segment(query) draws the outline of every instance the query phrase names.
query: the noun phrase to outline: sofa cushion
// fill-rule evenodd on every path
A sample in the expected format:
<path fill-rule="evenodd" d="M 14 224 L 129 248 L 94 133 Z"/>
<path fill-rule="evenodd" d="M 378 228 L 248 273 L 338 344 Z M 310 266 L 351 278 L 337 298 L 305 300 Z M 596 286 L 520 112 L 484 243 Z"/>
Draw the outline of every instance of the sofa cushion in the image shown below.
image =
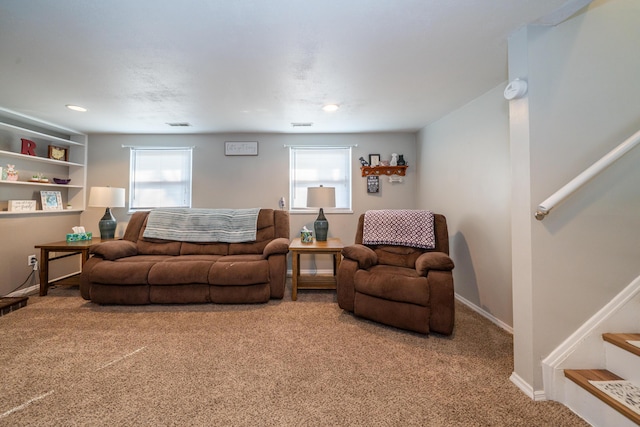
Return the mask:
<path fill-rule="evenodd" d="M 262 253 L 267 244 L 276 237 L 276 227 L 273 209 L 261 209 L 259 213 L 256 226 L 257 228 L 256 238 L 255 242 L 237 243 L 233 243 L 229 244 L 229 255 L 240 254 L 251 254 Z"/>
<path fill-rule="evenodd" d="M 415 268 L 415 261 L 424 251 L 416 248 L 397 246 L 383 245 L 374 247 L 374 250 L 378 257 L 378 263 L 407 268 Z"/>
<path fill-rule="evenodd" d="M 106 260 L 95 265 L 91 272 L 90 280 L 94 283 L 125 285 L 148 285 L 147 281 L 149 270 L 157 263 L 152 261 L 121 262 L 120 260 L 110 261 Z M 127 261 L 127 258 L 122 259 Z"/>
<path fill-rule="evenodd" d="M 210 270 L 208 280 L 211 285 L 249 285 L 265 283 L 269 283 L 269 261 L 258 256 L 251 256 L 254 258 L 235 259 L 231 256 L 222 258 L 215 263 Z"/>
<path fill-rule="evenodd" d="M 148 214 L 145 218 L 143 226 L 140 229 L 137 244 L 139 254 L 164 255 L 176 256 L 180 254 L 182 242 L 164 240 L 160 239 L 144 238 L 143 234 L 148 220 Z"/>
<path fill-rule="evenodd" d="M 170 285 L 193 284 L 208 284 L 209 272 L 215 261 L 192 260 L 192 261 L 181 259 L 184 257 L 175 257 L 179 259 L 156 263 L 150 270 L 148 276 L 148 283 L 151 285 Z"/>
<path fill-rule="evenodd" d="M 180 251 L 180 255 L 228 255 L 228 250 L 229 244 L 224 242 L 208 243 L 199 243 L 183 242 Z"/>
<path fill-rule="evenodd" d="M 138 250 L 135 243 L 127 240 L 115 240 L 101 243 L 90 247 L 90 253 L 101 257 L 107 260 L 113 260 L 125 257 L 137 255 Z"/>
<path fill-rule="evenodd" d="M 426 277 L 418 277 L 414 272 L 413 276 L 402 274 L 402 270 L 409 270 L 396 267 L 396 275 L 390 267 L 387 272 L 379 270 L 375 271 L 359 270 L 355 273 L 354 280 L 355 291 L 361 293 L 371 296 L 387 300 L 403 302 L 415 304 L 427 307 L 429 303 L 429 289 Z"/>

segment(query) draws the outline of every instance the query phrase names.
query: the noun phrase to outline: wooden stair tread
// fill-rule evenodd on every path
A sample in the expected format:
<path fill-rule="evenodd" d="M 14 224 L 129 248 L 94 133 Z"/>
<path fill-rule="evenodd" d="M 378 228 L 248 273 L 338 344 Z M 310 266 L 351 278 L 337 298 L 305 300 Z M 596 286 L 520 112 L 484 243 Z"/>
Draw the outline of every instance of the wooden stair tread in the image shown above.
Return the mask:
<path fill-rule="evenodd" d="M 628 343 L 627 340 L 640 341 L 640 333 L 604 333 L 602 337 L 604 340 L 625 350 L 630 352 L 635 355 L 640 356 L 640 348 L 637 347 Z"/>
<path fill-rule="evenodd" d="M 565 376 L 573 381 L 592 394 L 640 426 L 640 416 L 635 412 L 592 385 L 589 381 L 607 381 L 622 380 L 624 379 L 607 370 L 596 369 L 584 370 L 577 370 L 568 369 L 564 370 Z"/>

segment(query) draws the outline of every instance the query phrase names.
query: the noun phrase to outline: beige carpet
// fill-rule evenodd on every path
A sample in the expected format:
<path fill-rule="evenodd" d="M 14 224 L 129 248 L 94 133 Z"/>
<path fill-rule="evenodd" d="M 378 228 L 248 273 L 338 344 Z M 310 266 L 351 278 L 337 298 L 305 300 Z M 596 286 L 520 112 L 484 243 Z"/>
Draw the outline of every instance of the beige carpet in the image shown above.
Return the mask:
<path fill-rule="evenodd" d="M 301 291 L 297 302 L 290 301 L 290 289 L 283 300 L 261 305 L 236 305 L 144 306 L 140 307 L 98 306 L 80 299 L 77 287 L 57 287 L 46 297 L 31 297 L 27 306 L 0 318 L 0 426 L 144 425 L 213 426 L 578 426 L 588 425 L 563 406 L 554 402 L 533 402 L 508 381 L 512 371 L 512 337 L 464 306 L 458 304 L 455 334 L 451 337 L 432 335 L 427 337 L 362 320 L 340 310 L 331 291 Z"/>

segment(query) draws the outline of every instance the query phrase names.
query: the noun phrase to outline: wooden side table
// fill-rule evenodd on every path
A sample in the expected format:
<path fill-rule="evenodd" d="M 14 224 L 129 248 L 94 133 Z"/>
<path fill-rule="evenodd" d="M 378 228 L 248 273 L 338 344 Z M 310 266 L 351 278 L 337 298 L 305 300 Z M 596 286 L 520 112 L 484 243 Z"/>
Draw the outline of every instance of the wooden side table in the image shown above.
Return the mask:
<path fill-rule="evenodd" d="M 40 296 L 44 296 L 47 295 L 49 286 L 49 262 L 58 259 L 64 258 L 78 254 L 81 254 L 83 267 L 89 256 L 89 249 L 91 245 L 101 243 L 101 238 L 94 238 L 90 240 L 70 242 L 62 241 L 36 245 L 35 248 L 40 248 Z M 70 252 L 66 254 L 52 258 L 49 257 L 50 252 Z"/>
<path fill-rule="evenodd" d="M 341 252 L 344 246 L 339 238 L 329 238 L 327 241 L 319 242 L 315 240 L 311 243 L 302 243 L 300 238 L 296 238 L 291 243 L 289 248 L 292 253 L 292 300 L 297 300 L 297 289 L 337 289 L 336 275 L 342 258 Z M 300 254 L 328 254 L 333 255 L 333 275 L 300 275 Z"/>

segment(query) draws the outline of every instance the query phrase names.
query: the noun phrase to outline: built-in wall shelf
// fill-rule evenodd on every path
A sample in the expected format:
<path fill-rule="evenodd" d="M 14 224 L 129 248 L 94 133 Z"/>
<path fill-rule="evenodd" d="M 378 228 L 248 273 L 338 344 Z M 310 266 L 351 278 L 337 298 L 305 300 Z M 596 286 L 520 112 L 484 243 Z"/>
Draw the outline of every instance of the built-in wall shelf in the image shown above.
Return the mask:
<path fill-rule="evenodd" d="M 67 166 L 71 166 L 84 167 L 84 164 L 52 159 L 45 157 L 27 155 L 19 153 L 0 150 L 0 156 L 9 158 L 22 159 L 35 162 L 39 162 L 60 165 Z"/>
<path fill-rule="evenodd" d="M 0 177 L 0 215 L 48 215 L 62 213 L 81 213 L 86 207 L 86 189 L 87 135 L 8 110 L 0 107 L 0 166 L 2 173 Z M 42 211 L 40 191 L 59 191 L 62 199 L 62 207 L 71 206 L 74 209 L 52 210 Z M 8 212 L 8 200 L 36 200 L 37 211 L 28 211 Z M 52 146 L 66 151 L 65 160 L 50 158 Z M 10 163 L 18 173 L 17 181 L 7 179 L 6 172 Z M 52 178 L 70 179 L 69 184 L 56 184 Z M 23 139 L 28 140 L 30 149 L 23 152 Z M 46 177 L 48 182 L 33 181 L 33 177 Z"/>
<path fill-rule="evenodd" d="M 55 210 L 45 211 L 41 210 L 29 211 L 22 211 L 16 212 L 0 211 L 0 216 L 16 216 L 20 215 L 24 216 L 29 215 L 52 215 L 59 214 L 80 213 L 84 211 L 81 209 L 64 209 L 60 210 Z"/>
<path fill-rule="evenodd" d="M 385 175 L 390 176 L 392 175 L 405 176 L 408 166 L 362 166 L 361 169 L 362 173 L 362 177 L 373 175 Z"/>

